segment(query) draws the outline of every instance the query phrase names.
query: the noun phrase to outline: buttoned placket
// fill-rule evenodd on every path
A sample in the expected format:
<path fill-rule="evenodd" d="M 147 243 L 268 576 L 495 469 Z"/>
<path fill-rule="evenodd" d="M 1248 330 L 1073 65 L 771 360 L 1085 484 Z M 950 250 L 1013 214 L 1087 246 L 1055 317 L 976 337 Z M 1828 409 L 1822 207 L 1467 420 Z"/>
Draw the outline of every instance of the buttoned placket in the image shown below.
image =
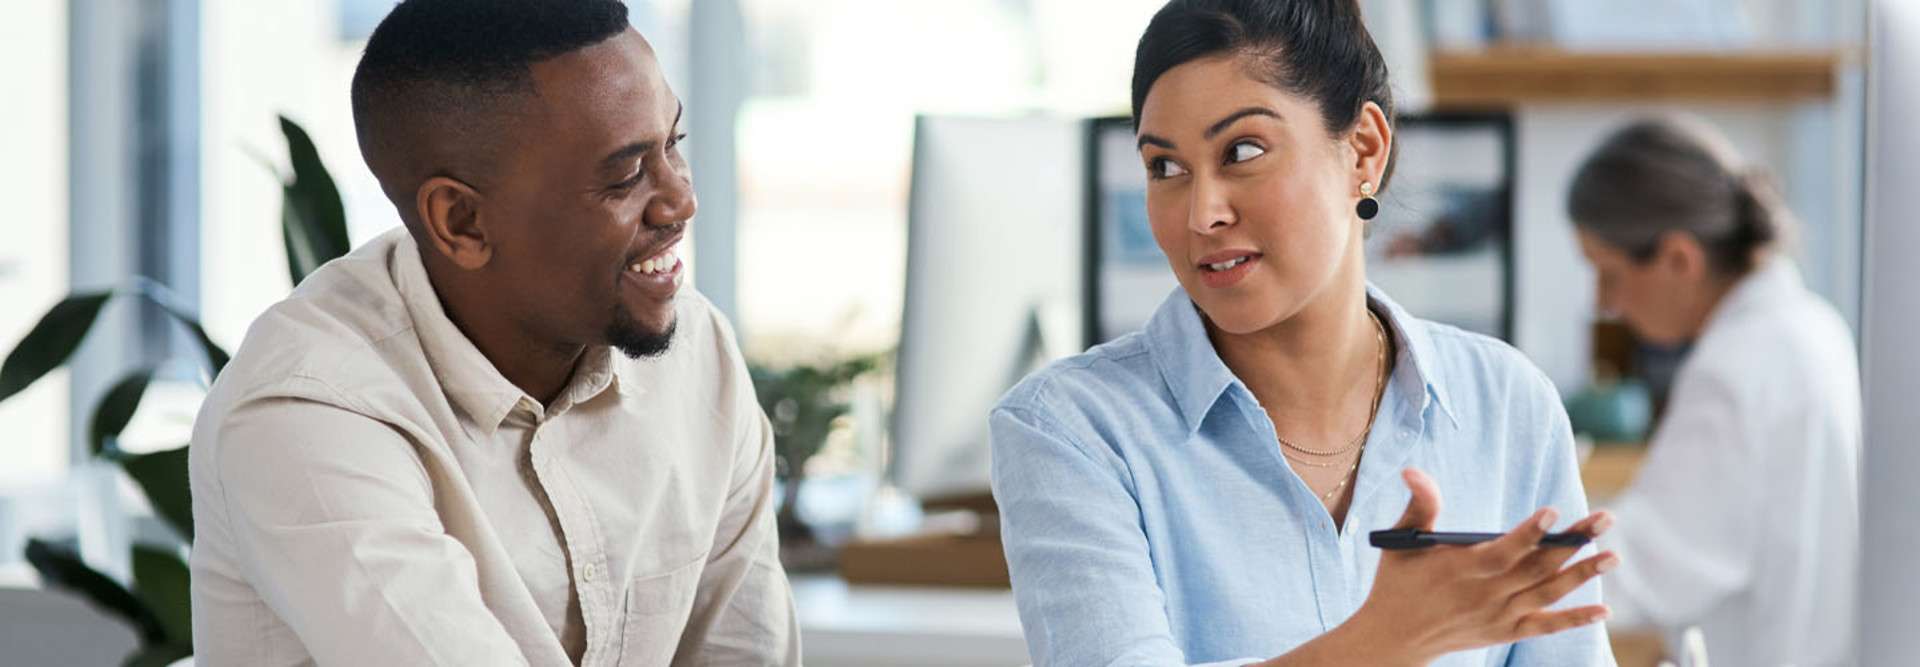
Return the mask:
<path fill-rule="evenodd" d="M 1346 617 L 1342 612 L 1348 598 L 1344 572 L 1345 561 L 1339 531 L 1314 493 L 1286 462 L 1278 444 L 1276 427 L 1258 401 L 1244 385 L 1235 380 L 1226 390 L 1227 396 L 1222 399 L 1237 407 L 1254 433 L 1254 440 L 1270 459 L 1267 463 L 1277 472 L 1274 482 L 1281 486 L 1280 492 L 1293 499 L 1292 504 L 1303 509 L 1298 516 L 1307 555 L 1307 567 L 1315 598 L 1315 610 L 1324 632 Z"/>
<path fill-rule="evenodd" d="M 565 546 L 586 635 L 586 649 L 582 657 L 582 665 L 608 664 L 615 658 L 607 653 L 617 650 L 617 587 L 612 586 L 606 554 L 601 547 L 603 543 L 591 507 L 579 495 L 559 451 L 562 426 L 535 408 L 533 421 L 530 454 L 535 474 L 559 522 L 559 531 Z"/>
<path fill-rule="evenodd" d="M 1388 477 L 1398 476 L 1367 475 L 1369 470 L 1385 466 L 1398 470 L 1411 452 L 1415 450 L 1425 432 L 1423 412 L 1432 406 L 1406 401 L 1389 387 L 1383 401 L 1380 427 L 1390 425 L 1382 434 L 1400 440 L 1394 447 L 1370 447 L 1376 458 L 1362 457 L 1361 470 L 1356 473 L 1354 495 L 1348 510 L 1348 531 L 1338 528 L 1310 489 L 1294 475 L 1285 479 L 1289 488 L 1286 492 L 1320 512 L 1303 516 L 1302 526 L 1318 615 L 1324 632 L 1348 618 L 1364 603 L 1368 590 L 1352 585 L 1361 569 L 1358 561 L 1361 536 L 1366 531 L 1352 525 L 1354 518 L 1365 515 L 1363 504 L 1371 500 Z M 1264 428 L 1269 441 L 1273 441 L 1274 426 L 1249 392 L 1239 398 L 1256 428 Z M 1364 487 L 1360 481 L 1362 476 L 1370 478 Z M 1281 457 L 1276 447 L 1273 453 L 1276 458 Z M 1292 470 L 1282 459 L 1280 465 Z M 1392 460 L 1379 458 L 1390 454 Z"/>

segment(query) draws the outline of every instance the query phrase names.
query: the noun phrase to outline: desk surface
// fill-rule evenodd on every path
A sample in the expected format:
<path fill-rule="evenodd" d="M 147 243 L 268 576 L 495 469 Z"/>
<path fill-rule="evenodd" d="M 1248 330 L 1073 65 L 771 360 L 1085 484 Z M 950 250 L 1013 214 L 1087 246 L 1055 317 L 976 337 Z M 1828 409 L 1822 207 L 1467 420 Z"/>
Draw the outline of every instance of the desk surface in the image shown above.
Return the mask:
<path fill-rule="evenodd" d="M 1009 590 L 861 585 L 850 585 L 832 575 L 795 575 L 792 582 L 802 634 L 802 646 L 806 664 L 815 667 L 872 667 L 907 664 L 958 667 L 1018 666 L 1029 662 L 1013 596 Z"/>

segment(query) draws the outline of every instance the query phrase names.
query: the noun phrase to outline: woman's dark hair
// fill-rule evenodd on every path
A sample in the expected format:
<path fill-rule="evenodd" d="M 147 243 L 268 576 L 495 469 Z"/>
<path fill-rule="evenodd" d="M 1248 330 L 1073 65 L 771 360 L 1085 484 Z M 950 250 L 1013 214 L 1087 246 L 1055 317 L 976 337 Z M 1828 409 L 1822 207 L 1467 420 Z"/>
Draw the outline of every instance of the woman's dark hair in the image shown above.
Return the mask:
<path fill-rule="evenodd" d="M 1656 254 L 1662 236 L 1674 230 L 1690 234 L 1704 247 L 1713 269 L 1724 275 L 1743 275 L 1755 266 L 1761 254 L 1786 244 L 1796 224 L 1766 173 L 1744 167 L 1728 140 L 1706 123 L 1686 116 L 1639 120 L 1613 133 L 1579 169 L 1570 190 L 1568 209 L 1575 226 L 1640 262 L 1648 261 Z"/>
<path fill-rule="evenodd" d="M 1387 67 L 1361 17 L 1357 0 L 1173 0 L 1156 13 L 1138 43 L 1132 82 L 1132 110 L 1136 130 L 1144 102 L 1153 84 L 1167 71 L 1189 62 L 1219 55 L 1244 56 L 1254 75 L 1279 89 L 1317 102 L 1325 127 L 1337 138 L 1354 125 L 1366 101 L 1377 104 L 1391 123 L 1394 111 Z M 1392 152 L 1380 188 L 1384 189 L 1392 170 Z"/>

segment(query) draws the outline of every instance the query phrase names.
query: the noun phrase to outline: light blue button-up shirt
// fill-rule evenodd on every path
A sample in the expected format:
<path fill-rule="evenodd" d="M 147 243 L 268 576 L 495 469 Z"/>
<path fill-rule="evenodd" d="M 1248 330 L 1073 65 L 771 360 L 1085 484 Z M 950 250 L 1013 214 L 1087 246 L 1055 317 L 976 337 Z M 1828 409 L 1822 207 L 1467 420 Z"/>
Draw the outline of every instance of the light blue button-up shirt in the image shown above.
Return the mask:
<path fill-rule="evenodd" d="M 1397 359 L 1362 459 L 1344 531 L 1283 459 L 1272 423 L 1250 392 L 1216 355 L 1193 303 L 1176 289 L 1143 330 L 1050 366 L 1019 383 L 991 413 L 993 480 L 1015 595 L 1036 666 L 1246 664 L 1283 654 L 1340 624 L 1362 606 L 1374 579 L 1380 553 L 1368 544 L 1368 531 L 1393 527 L 1410 499 L 1399 470 L 1417 466 L 1436 479 L 1444 501 L 1435 529 L 1501 532 L 1513 528 L 1541 506 L 1557 507 L 1563 528 L 1587 513 L 1569 426 L 1553 385 L 1515 349 L 1493 339 L 1414 318 L 1375 289 L 1368 296 L 1397 341 Z M 1437 665 L 1613 665 L 1604 630 L 1597 624 L 1545 637 L 1446 656 Z M 1597 581 L 1569 594 L 1561 606 L 1595 604 L 1601 597 Z"/>

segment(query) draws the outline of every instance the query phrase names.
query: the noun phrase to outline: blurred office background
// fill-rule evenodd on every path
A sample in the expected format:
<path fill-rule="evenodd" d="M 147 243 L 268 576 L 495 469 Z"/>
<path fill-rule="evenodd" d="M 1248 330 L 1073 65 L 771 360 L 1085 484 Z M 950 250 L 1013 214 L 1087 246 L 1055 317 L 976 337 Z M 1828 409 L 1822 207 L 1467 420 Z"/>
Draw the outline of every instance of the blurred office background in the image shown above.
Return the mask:
<path fill-rule="evenodd" d="M 799 489 L 791 518 L 814 538 L 790 550 L 812 664 L 1021 664 L 1024 660 L 1009 595 L 992 587 L 997 548 L 985 502 L 985 409 L 1023 371 L 1135 327 L 1173 284 L 1144 229 L 1126 112 L 1133 47 L 1157 0 L 629 0 L 634 24 L 653 44 L 687 111 L 688 151 L 702 210 L 691 231 L 693 283 L 734 319 L 772 414 L 789 424 L 782 475 Z M 1858 333 L 1877 302 L 1865 279 L 1872 145 L 1893 135 L 1870 134 L 1875 29 L 1913 30 L 1873 0 L 1364 0 L 1369 22 L 1393 69 L 1404 117 L 1402 165 L 1381 231 L 1368 246 L 1375 278 L 1421 313 L 1510 340 L 1571 398 L 1594 391 L 1596 367 L 1657 389 L 1679 351 L 1644 348 L 1595 318 L 1592 277 L 1576 246 L 1563 202 L 1572 170 L 1607 130 L 1645 112 L 1690 111 L 1724 129 L 1748 158 L 1773 170 L 1802 226 L 1796 253 L 1811 288 L 1833 303 Z M 277 114 L 304 126 L 340 188 L 354 245 L 399 223 L 357 154 L 346 90 L 363 42 L 392 0 L 21 0 L 0 11 L 0 232 L 0 353 L 8 350 L 68 292 L 124 286 L 143 275 L 168 286 L 220 345 L 237 346 L 251 320 L 292 288 L 282 249 L 280 178 L 289 162 Z M 130 368 L 160 369 L 118 445 L 133 453 L 183 444 L 204 385 L 193 342 L 166 318 L 116 300 L 70 365 L 0 405 L 0 664 L 88 649 L 114 663 L 136 640 L 65 597 L 40 594 L 22 548 L 35 536 L 71 546 L 96 570 L 126 581 L 133 543 L 184 548 L 115 465 L 92 456 L 87 436 L 99 398 Z M 1589 491 L 1601 497 L 1630 478 L 1644 421 L 1594 431 Z"/>

